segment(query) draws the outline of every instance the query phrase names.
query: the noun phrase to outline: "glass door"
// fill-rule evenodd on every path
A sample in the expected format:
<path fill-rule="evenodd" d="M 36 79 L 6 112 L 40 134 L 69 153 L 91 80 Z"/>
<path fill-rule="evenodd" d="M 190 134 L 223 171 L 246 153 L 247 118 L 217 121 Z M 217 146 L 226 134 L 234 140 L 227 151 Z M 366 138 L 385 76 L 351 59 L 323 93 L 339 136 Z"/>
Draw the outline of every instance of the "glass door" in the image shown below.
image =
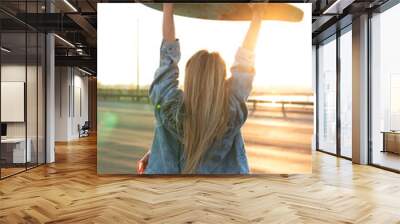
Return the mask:
<path fill-rule="evenodd" d="M 340 155 L 348 158 L 352 158 L 352 36 L 351 25 L 342 31 L 340 38 L 340 123 Z"/>
<path fill-rule="evenodd" d="M 37 165 L 45 163 L 45 61 L 46 57 L 45 46 L 46 42 L 45 35 L 21 22 L 16 21 L 5 27 L 4 23 L 0 23 L 0 40 L 1 53 L 0 56 L 0 103 L 1 142 L 0 147 L 0 179 L 4 178 L 37 166 Z M 19 2 L 16 9 L 18 13 L 45 13 L 44 5 L 45 1 L 33 1 L 31 2 Z M 0 12 L 0 17 L 13 21 L 13 18 Z M 13 2 L 1 2 L 0 6 L 9 4 L 13 4 Z"/>
<path fill-rule="evenodd" d="M 318 149 L 329 153 L 336 154 L 336 91 L 336 42 L 336 36 L 333 36 L 323 43 L 318 46 L 318 106 Z"/>

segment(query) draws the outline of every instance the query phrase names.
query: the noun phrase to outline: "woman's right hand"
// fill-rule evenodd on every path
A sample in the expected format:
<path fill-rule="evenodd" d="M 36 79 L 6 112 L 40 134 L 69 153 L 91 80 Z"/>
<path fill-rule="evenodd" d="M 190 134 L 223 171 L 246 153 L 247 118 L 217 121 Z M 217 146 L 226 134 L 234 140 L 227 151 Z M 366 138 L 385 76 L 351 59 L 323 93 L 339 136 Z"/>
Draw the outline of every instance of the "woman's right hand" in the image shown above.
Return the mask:
<path fill-rule="evenodd" d="M 136 166 L 137 172 L 137 174 L 144 174 L 144 172 L 147 166 L 149 160 L 150 152 L 149 150 L 137 163 L 137 168 Z"/>
<path fill-rule="evenodd" d="M 175 37 L 175 30 L 173 14 L 174 9 L 173 4 L 174 3 L 163 3 L 163 39 L 167 41 L 168 42 L 174 42 L 176 38 Z"/>

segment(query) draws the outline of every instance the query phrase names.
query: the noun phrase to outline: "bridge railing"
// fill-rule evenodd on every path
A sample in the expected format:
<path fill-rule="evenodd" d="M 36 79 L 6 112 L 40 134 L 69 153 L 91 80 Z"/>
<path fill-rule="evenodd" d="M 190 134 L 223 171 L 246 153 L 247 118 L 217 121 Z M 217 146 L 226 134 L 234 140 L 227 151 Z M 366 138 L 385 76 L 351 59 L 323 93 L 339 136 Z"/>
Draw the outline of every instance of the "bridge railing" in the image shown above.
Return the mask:
<path fill-rule="evenodd" d="M 253 112 L 257 110 L 257 104 L 265 104 L 280 105 L 281 107 L 282 113 L 285 118 L 286 116 L 286 106 L 288 105 L 293 106 L 304 106 L 302 107 L 313 106 L 314 104 L 315 103 L 308 101 L 289 101 L 281 100 L 275 101 L 271 100 L 253 99 L 252 100 L 251 98 L 247 100 L 247 103 L 252 105 L 252 108 L 251 108 Z"/>
<path fill-rule="evenodd" d="M 103 100 L 110 100 L 123 101 L 144 102 L 150 102 L 148 94 L 148 90 L 123 90 L 125 89 L 120 90 L 108 89 L 101 89 L 103 90 L 98 90 L 98 94 L 97 95 L 98 99 Z"/>
<path fill-rule="evenodd" d="M 139 90 L 141 91 L 133 90 L 98 90 L 98 99 L 103 100 L 131 101 L 136 102 L 149 102 L 148 90 Z M 251 98 L 246 102 L 252 106 L 252 111 L 257 111 L 257 105 L 264 104 L 280 105 L 283 113 L 285 113 L 285 108 L 292 105 L 299 106 L 312 106 L 315 104 L 310 101 L 292 100 L 294 101 L 286 100 L 279 100 L 275 101 L 271 100 L 257 99 Z"/>

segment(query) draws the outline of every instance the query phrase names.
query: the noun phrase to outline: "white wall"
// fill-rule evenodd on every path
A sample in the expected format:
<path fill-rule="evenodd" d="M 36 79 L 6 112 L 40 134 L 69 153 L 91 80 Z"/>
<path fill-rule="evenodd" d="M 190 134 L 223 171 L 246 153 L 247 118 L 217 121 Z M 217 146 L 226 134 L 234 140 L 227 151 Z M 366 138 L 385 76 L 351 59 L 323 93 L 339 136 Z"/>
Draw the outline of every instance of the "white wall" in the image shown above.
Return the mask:
<path fill-rule="evenodd" d="M 392 8 L 377 16 L 378 23 L 373 32 L 379 33 L 380 46 L 375 47 L 375 51 L 380 51 L 379 58 L 380 56 L 379 64 L 374 63 L 377 68 L 376 79 L 380 79 L 380 87 L 372 94 L 380 94 L 380 99 L 378 100 L 382 102 L 380 114 L 381 123 L 381 130 L 386 130 L 397 129 L 400 125 L 398 119 L 393 119 L 397 116 L 393 116 L 396 111 L 392 109 L 398 105 L 392 105 L 391 100 L 393 98 L 397 98 L 400 96 L 393 96 L 391 89 L 393 88 L 394 80 L 400 73 L 400 65 L 399 61 L 400 55 L 400 43 L 399 45 L 400 34 L 398 31 L 398 21 L 400 21 L 400 5 L 397 5 Z"/>
<path fill-rule="evenodd" d="M 55 120 L 56 125 L 55 138 L 56 141 L 67 141 L 79 138 L 78 125 L 83 125 L 88 119 L 88 78 L 81 72 L 75 68 L 69 67 L 56 67 L 56 76 L 55 107 Z"/>
<path fill-rule="evenodd" d="M 11 64 L 7 65 L 2 65 L 1 68 L 1 81 L 18 81 L 25 82 L 26 69 L 25 65 Z M 25 122 L 10 122 L 12 123 L 7 123 L 7 137 L 25 137 Z M 6 108 L 1 108 L 1 110 L 6 110 Z M 29 71 L 30 67 L 28 67 Z"/>
<path fill-rule="evenodd" d="M 68 123 L 69 111 L 69 97 L 68 93 L 69 91 L 70 79 L 69 68 L 65 67 L 56 67 L 55 70 L 55 141 L 68 141 L 68 132 L 69 127 Z"/>
<path fill-rule="evenodd" d="M 74 86 L 75 84 L 75 105 L 77 105 L 77 96 L 80 94 L 80 98 L 81 104 L 80 103 L 81 108 L 81 112 L 79 111 L 77 106 L 75 106 L 75 119 L 73 124 L 76 128 L 78 124 L 79 124 L 83 125 L 85 121 L 88 121 L 88 77 L 86 76 L 84 77 L 79 75 L 75 75 Z M 76 131 L 75 135 L 78 135 L 77 129 L 75 128 L 74 127 L 74 131 Z M 78 90 L 80 90 L 80 93 L 79 93 L 78 94 Z"/>
<path fill-rule="evenodd" d="M 25 82 L 7 82 L 1 81 L 1 108 L 6 108 L 3 110 L 1 110 L 1 122 L 24 122 L 25 93 Z"/>
<path fill-rule="evenodd" d="M 26 68 L 29 75 L 33 72 L 37 73 L 36 72 L 36 67 L 31 66 L 25 67 L 25 63 L 24 65 L 13 64 L 10 64 L 6 65 L 2 65 L 1 68 L 1 81 L 5 82 L 10 81 L 26 82 L 25 77 L 26 79 Z M 7 125 L 7 136 L 10 137 L 25 137 L 25 122 L 8 122 Z M 36 97 L 36 90 L 35 88 L 34 92 L 28 92 L 27 95 L 29 97 Z M 31 114 L 28 114 L 28 121 L 34 120 L 29 116 Z M 0 108 L 3 110 L 7 110 L 7 108 Z M 27 99 L 29 103 L 30 101 L 32 101 Z"/>
<path fill-rule="evenodd" d="M 4 82 L 22 82 L 26 83 L 25 77 L 26 75 L 26 68 L 24 63 L 24 65 L 12 64 L 1 65 L 1 81 Z M 7 133 L 9 137 L 24 137 L 25 135 L 25 126 L 24 122 L 10 122 L 12 123 L 8 123 L 7 128 Z M 28 67 L 28 72 L 34 68 L 30 66 L 29 66 Z M 7 110 L 7 108 L 1 108 L 1 110 Z M 4 97 L 6 96 L 2 96 L 2 98 Z"/>

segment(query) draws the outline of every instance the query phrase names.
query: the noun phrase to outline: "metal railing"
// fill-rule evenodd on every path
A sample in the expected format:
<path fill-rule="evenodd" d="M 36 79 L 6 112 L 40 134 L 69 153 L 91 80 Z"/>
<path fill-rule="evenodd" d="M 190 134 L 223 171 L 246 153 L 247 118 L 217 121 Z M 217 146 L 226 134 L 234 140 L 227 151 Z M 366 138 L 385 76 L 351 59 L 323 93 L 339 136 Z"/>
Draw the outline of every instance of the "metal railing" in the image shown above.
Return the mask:
<path fill-rule="evenodd" d="M 131 101 L 134 102 L 150 102 L 148 94 L 148 90 L 139 90 L 141 91 L 133 90 L 117 90 L 111 89 L 113 90 L 98 90 L 98 99 L 103 100 Z M 285 108 L 288 106 L 303 106 L 305 107 L 314 105 L 314 103 L 310 101 L 302 100 L 281 100 L 273 101 L 275 100 L 253 99 L 251 98 L 247 100 L 248 104 L 252 105 L 252 109 L 253 111 L 257 110 L 257 104 L 261 104 L 280 105 L 283 113 L 285 113 Z"/>

